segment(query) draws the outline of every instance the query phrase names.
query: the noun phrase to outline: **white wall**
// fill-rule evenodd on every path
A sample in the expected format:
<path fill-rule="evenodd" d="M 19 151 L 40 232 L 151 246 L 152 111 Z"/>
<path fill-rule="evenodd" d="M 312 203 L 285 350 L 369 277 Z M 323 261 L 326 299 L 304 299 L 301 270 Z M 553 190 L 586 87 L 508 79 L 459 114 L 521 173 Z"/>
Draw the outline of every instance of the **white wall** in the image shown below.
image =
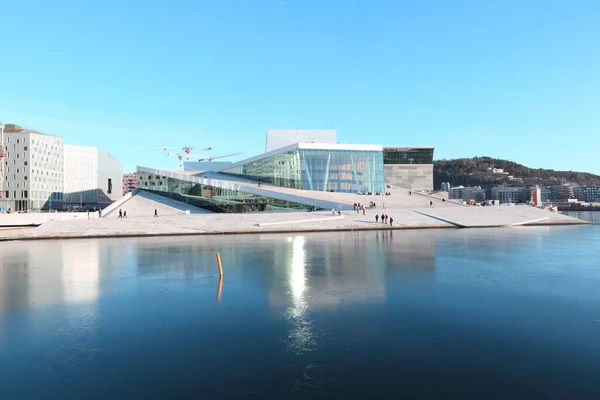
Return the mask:
<path fill-rule="evenodd" d="M 121 162 L 114 157 L 109 152 L 102 150 L 98 150 L 98 165 L 97 186 L 105 197 L 104 203 L 111 203 L 121 198 L 122 196 L 122 179 L 123 171 Z"/>
<path fill-rule="evenodd" d="M 3 191 L 8 192 L 8 198 L 0 200 L 0 207 L 10 208 L 14 210 L 23 208 L 23 201 L 27 202 L 25 209 L 35 209 L 48 208 L 52 200 L 52 208 L 61 208 L 64 187 L 63 178 L 63 143 L 62 138 L 29 131 L 22 132 L 4 132 L 4 138 L 7 157 L 5 161 L 5 180 L 3 184 Z"/>
<path fill-rule="evenodd" d="M 267 130 L 266 151 L 267 152 L 293 144 L 303 142 L 328 143 L 336 143 L 336 130 L 315 130 L 294 129 L 290 130 Z"/>
<path fill-rule="evenodd" d="M 96 207 L 104 207 L 122 197 L 122 168 L 121 163 L 106 151 L 87 146 L 65 145 L 65 207 L 81 206 L 89 208 Z"/>

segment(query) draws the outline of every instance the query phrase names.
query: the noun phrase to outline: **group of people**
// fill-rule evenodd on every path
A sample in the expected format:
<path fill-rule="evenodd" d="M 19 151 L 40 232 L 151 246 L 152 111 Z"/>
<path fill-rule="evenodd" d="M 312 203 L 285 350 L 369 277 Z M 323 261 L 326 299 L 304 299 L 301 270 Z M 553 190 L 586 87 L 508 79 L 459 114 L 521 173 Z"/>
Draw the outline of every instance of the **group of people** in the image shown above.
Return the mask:
<path fill-rule="evenodd" d="M 364 205 L 362 205 L 359 203 L 354 203 L 354 209 L 357 213 L 358 215 L 362 210 L 362 213 L 364 216 L 366 212 L 365 209 Z"/>
<path fill-rule="evenodd" d="M 119 208 L 119 213 L 118 218 L 122 219 L 123 218 L 127 218 L 127 214 L 126 210 L 124 211 L 120 209 Z"/>
<path fill-rule="evenodd" d="M 389 218 L 390 227 L 393 223 L 393 218 L 387 216 L 389 215 L 385 214 L 382 213 L 380 217 L 378 214 L 376 214 L 375 219 L 376 219 L 376 223 L 380 221 L 378 220 L 381 219 L 381 222 L 385 224 L 387 224 Z"/>

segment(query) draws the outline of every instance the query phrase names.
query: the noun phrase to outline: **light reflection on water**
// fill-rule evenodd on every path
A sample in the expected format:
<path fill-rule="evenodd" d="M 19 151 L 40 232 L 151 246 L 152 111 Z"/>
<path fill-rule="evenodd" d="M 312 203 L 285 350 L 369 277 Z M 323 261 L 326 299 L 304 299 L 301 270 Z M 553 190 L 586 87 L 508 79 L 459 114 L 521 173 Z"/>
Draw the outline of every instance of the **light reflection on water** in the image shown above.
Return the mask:
<path fill-rule="evenodd" d="M 276 398 L 314 396 L 369 397 L 376 386 L 378 395 L 436 396 L 485 394 L 489 397 L 509 397 L 514 394 L 551 396 L 568 389 L 572 399 L 598 393 L 600 314 L 600 247 L 600 226 L 580 226 L 353 233 L 61 241 L 0 243 L 0 378 L 0 398 L 79 397 L 86 398 L 129 397 L 189 398 L 201 391 L 206 398 L 258 396 Z M 224 279 L 220 282 L 214 253 L 223 256 Z"/>

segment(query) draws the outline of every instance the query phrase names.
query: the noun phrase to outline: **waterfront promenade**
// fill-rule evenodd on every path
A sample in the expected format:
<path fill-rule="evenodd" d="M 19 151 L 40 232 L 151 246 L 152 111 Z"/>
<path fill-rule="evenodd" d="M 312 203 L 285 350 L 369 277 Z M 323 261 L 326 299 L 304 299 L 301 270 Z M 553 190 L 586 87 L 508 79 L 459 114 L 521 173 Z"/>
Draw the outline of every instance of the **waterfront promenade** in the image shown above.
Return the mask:
<path fill-rule="evenodd" d="M 463 207 L 440 208 L 430 207 L 397 209 L 392 208 L 368 210 L 365 215 L 351 211 L 342 211 L 340 216 L 329 211 L 315 212 L 262 213 L 230 214 L 168 215 L 157 218 L 133 215 L 126 219 L 107 218 L 97 219 L 81 219 L 65 221 L 49 221 L 36 228 L 27 230 L 13 230 L 9 236 L 0 230 L 0 240 L 99 237 L 226 234 L 284 232 L 343 231 L 403 229 L 498 227 L 526 225 L 554 225 L 587 224 L 587 222 L 567 216 L 526 206 L 514 207 L 487 207 L 483 208 Z M 383 211 L 395 220 L 392 226 L 375 221 L 375 214 L 380 215 Z"/>

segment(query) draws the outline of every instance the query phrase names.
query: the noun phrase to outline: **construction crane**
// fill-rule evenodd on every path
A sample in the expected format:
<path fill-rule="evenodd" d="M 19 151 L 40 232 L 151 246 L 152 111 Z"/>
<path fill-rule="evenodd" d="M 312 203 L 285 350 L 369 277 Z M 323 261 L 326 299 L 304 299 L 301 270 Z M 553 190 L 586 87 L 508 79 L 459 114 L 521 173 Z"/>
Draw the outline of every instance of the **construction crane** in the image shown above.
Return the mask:
<path fill-rule="evenodd" d="M 189 161 L 190 157 L 201 157 L 203 156 L 195 155 L 191 154 L 191 151 L 195 149 L 201 151 L 209 151 L 213 149 L 211 147 L 203 148 L 197 148 L 193 146 L 172 147 L 158 146 L 129 146 L 126 148 L 131 149 L 154 150 L 181 150 L 176 153 L 172 153 L 168 152 L 166 156 L 176 156 L 179 160 L 179 166 L 182 170 L 183 159 Z"/>
<path fill-rule="evenodd" d="M 229 157 L 237 155 L 243 154 L 243 152 L 239 152 L 237 153 L 233 153 L 225 155 L 217 156 L 212 156 L 200 158 L 198 161 L 201 162 L 210 162 L 215 159 L 217 159 Z"/>

